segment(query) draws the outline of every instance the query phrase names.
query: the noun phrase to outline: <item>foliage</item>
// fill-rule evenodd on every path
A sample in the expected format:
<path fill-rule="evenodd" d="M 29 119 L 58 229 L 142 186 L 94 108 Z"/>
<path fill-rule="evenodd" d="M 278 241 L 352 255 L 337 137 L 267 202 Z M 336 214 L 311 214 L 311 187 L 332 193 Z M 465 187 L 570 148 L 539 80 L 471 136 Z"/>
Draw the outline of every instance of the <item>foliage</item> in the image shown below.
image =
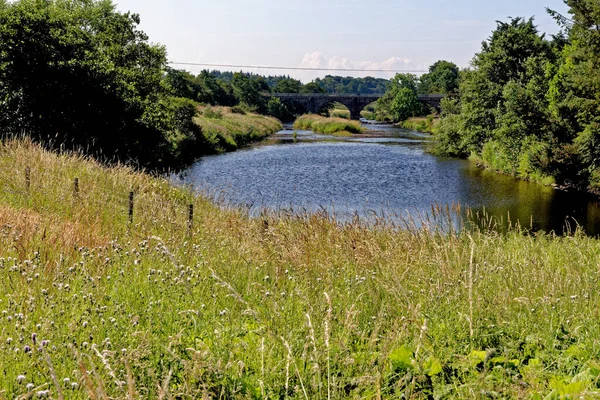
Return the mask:
<path fill-rule="evenodd" d="M 273 90 L 274 93 L 300 93 L 302 84 L 299 80 L 288 78 L 279 80 Z"/>
<path fill-rule="evenodd" d="M 234 73 L 231 84 L 232 84 L 234 95 L 238 101 L 251 109 L 259 112 L 263 112 L 266 106 L 266 101 L 262 94 L 264 88 L 259 80 L 253 79 L 242 73 Z"/>
<path fill-rule="evenodd" d="M 458 90 L 459 84 L 459 69 L 455 63 L 441 60 L 429 67 L 429 73 L 421 75 L 418 90 L 419 94 L 448 94 L 453 93 Z"/>
<path fill-rule="evenodd" d="M 328 75 L 323 78 L 318 78 L 314 80 L 315 84 L 324 89 L 326 93 L 347 94 L 378 94 L 385 93 L 389 86 L 389 80 L 378 78 L 369 77 L 361 78 L 334 76 Z"/>
<path fill-rule="evenodd" d="M 391 81 L 390 88 L 377 102 L 377 112 L 379 119 L 385 119 L 388 117 L 395 121 L 403 121 L 418 114 L 421 109 L 421 105 L 418 101 L 417 89 L 418 83 L 418 78 L 412 74 L 397 74 Z"/>
<path fill-rule="evenodd" d="M 313 81 L 306 84 L 301 87 L 300 92 L 301 93 L 326 93 L 326 90 L 317 83 Z"/>
<path fill-rule="evenodd" d="M 110 1 L 93 1 L 65 0 L 61 1 L 19 0 L 0 7 L 0 129 L 6 134 L 25 132 L 33 138 L 58 146 L 83 149 L 112 156 L 124 161 L 134 158 L 142 165 L 160 165 L 170 157 L 170 145 L 164 131 L 154 122 L 161 119 L 165 110 L 159 103 L 164 97 L 162 91 L 162 74 L 166 61 L 165 48 L 148 44 L 148 37 L 137 28 L 140 21 L 138 15 L 118 12 Z"/>
<path fill-rule="evenodd" d="M 592 160 L 585 157 L 581 158 L 576 152 L 586 153 L 585 148 L 591 145 L 584 133 L 574 142 L 578 128 L 572 123 L 578 119 L 573 115 L 574 104 L 567 105 L 566 98 L 574 99 L 566 94 L 567 76 L 571 67 L 565 62 L 564 53 L 569 48 L 563 35 L 557 35 L 550 41 L 538 33 L 532 19 L 513 18 L 508 22 L 498 22 L 497 28 L 472 61 L 472 68 L 462 72 L 457 97 L 451 96 L 443 101 L 442 120 L 432 150 L 438 154 L 476 159 L 484 166 L 518 177 L 548 184 L 555 182 L 577 184 L 585 180 L 585 174 L 580 174 L 581 166 L 576 166 L 578 160 Z"/>
<path fill-rule="evenodd" d="M 288 103 L 284 103 L 278 98 L 273 97 L 268 100 L 267 106 L 267 111 L 268 115 L 272 116 L 284 122 L 293 121 L 295 117 L 288 107 Z"/>

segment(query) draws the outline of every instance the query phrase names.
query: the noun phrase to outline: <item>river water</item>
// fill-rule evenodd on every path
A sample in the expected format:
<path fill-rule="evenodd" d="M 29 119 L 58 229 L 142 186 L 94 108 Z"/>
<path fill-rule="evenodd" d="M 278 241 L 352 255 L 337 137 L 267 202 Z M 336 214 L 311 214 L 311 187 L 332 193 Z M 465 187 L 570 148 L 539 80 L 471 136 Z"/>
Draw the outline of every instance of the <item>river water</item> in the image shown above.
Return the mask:
<path fill-rule="evenodd" d="M 216 197 L 228 204 L 248 207 L 254 214 L 263 209 L 287 210 L 315 212 L 323 209 L 344 218 L 357 214 L 367 219 L 375 213 L 391 218 L 404 217 L 421 220 L 432 214 L 432 208 L 461 205 L 461 210 L 471 209 L 473 214 L 484 214 L 495 216 L 503 224 L 519 222 L 523 227 L 560 233 L 579 225 L 590 235 L 600 235 L 600 206 L 596 198 L 580 193 L 570 193 L 504 176 L 478 168 L 468 161 L 440 158 L 425 153 L 425 146 L 429 136 L 388 126 L 366 125 L 369 131 L 395 137 L 338 138 L 301 131 L 283 130 L 261 145 L 235 152 L 201 159 L 179 177 L 184 182 Z"/>

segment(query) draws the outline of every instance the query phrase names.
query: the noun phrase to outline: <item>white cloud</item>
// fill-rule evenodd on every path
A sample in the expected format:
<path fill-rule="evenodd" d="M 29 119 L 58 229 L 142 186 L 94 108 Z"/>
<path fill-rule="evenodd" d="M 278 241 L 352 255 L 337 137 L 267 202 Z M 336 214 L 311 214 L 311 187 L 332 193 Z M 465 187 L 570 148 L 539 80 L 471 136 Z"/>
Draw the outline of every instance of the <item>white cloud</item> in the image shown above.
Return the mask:
<path fill-rule="evenodd" d="M 368 61 L 355 61 L 339 56 L 326 57 L 319 51 L 305 54 L 298 67 L 305 68 L 347 69 L 357 70 L 406 71 L 426 70 L 427 66 L 414 64 L 410 59 L 398 57 L 392 57 L 386 60 L 380 61 L 366 60 Z M 322 77 L 326 75 L 336 75 L 360 77 L 371 76 L 383 78 L 392 78 L 397 72 L 374 72 L 352 71 L 298 71 L 297 77 L 306 82 L 310 81 L 318 77 Z"/>

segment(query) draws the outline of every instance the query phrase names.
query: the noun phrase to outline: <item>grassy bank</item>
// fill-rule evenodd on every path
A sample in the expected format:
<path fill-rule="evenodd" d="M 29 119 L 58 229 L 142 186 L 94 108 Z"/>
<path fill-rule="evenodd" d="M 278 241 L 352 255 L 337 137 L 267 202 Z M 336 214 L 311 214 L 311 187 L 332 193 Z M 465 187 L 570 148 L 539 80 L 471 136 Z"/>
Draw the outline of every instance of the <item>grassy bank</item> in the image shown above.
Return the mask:
<path fill-rule="evenodd" d="M 436 129 L 440 122 L 440 119 L 432 116 L 426 117 L 412 117 L 405 121 L 398 123 L 402 128 L 419 132 L 426 133 L 435 133 Z"/>
<path fill-rule="evenodd" d="M 107 169 L 80 157 L 56 156 L 27 143 L 11 143 L 0 148 L 0 398 L 50 397 L 107 399 L 158 398 L 428 398 L 523 398 L 593 397 L 599 394 L 600 361 L 599 272 L 600 241 L 580 235 L 561 237 L 543 234 L 525 236 L 514 230 L 503 236 L 492 232 L 437 233 L 423 229 L 386 226 L 383 221 L 369 229 L 356 222 L 342 225 L 324 215 L 247 217 L 243 210 L 223 209 L 168 182 L 122 168 Z M 128 222 L 129 191 L 134 190 L 133 223 Z M 189 204 L 194 204 L 193 225 L 188 226 Z"/>
<path fill-rule="evenodd" d="M 341 136 L 349 136 L 353 134 L 359 134 L 364 132 L 364 129 L 358 121 L 353 121 L 341 118 L 329 118 L 311 114 L 300 116 L 294 123 L 294 129 L 305 130 L 310 130 L 319 133 Z"/>
<path fill-rule="evenodd" d="M 213 152 L 217 153 L 234 150 L 250 143 L 261 139 L 282 129 L 282 125 L 277 119 L 247 112 L 238 107 L 199 107 L 199 113 L 193 121 L 202 128 L 202 133 Z"/>

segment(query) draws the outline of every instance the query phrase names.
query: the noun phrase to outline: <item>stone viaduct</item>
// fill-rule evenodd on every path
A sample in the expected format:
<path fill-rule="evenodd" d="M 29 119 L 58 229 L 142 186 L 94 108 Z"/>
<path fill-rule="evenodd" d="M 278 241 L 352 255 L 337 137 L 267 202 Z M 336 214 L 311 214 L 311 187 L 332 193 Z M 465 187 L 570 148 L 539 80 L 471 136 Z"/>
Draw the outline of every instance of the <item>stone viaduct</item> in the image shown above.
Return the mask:
<path fill-rule="evenodd" d="M 301 93 L 275 93 L 269 95 L 284 101 L 294 102 L 300 104 L 306 108 L 308 112 L 316 113 L 325 105 L 332 102 L 338 102 L 345 105 L 349 110 L 351 115 L 351 119 L 360 119 L 360 113 L 366 106 L 383 97 L 383 94 L 341 94 Z M 433 107 L 439 111 L 440 107 L 441 101 L 445 96 L 432 94 L 433 95 L 419 95 L 419 101 Z"/>

